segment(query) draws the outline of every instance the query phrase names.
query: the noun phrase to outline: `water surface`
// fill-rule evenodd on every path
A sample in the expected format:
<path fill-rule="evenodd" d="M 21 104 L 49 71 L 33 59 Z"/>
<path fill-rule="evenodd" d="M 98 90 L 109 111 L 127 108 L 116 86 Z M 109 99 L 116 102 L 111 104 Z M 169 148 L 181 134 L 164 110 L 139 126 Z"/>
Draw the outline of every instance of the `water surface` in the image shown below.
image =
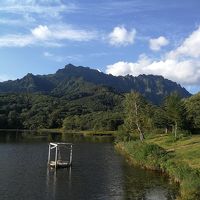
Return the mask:
<path fill-rule="evenodd" d="M 0 144 L 0 199 L 5 200 L 62 200 L 66 199 L 73 200 L 127 200 L 131 199 L 142 200 L 170 200 L 175 199 L 177 189 L 175 185 L 169 183 L 167 178 L 156 173 L 129 166 L 122 156 L 121 156 L 115 151 L 112 143 L 103 142 L 99 143 L 79 141 L 74 142 L 73 153 L 73 167 L 68 169 L 53 170 L 47 169 L 48 144 L 46 141 L 40 142 L 20 142 L 4 140 Z"/>

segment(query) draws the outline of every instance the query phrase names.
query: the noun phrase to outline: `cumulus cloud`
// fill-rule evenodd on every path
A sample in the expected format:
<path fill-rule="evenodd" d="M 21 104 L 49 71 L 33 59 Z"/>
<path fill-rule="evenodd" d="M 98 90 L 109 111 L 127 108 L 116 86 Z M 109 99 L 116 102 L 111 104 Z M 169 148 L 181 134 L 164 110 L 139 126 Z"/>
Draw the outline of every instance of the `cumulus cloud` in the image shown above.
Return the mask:
<path fill-rule="evenodd" d="M 168 55 L 169 58 L 173 58 L 174 59 L 184 57 L 200 58 L 200 27 L 199 25 L 198 29 L 193 32 L 190 36 L 186 38 L 180 46 L 174 50 L 170 51 Z"/>
<path fill-rule="evenodd" d="M 40 25 L 32 29 L 31 29 L 29 34 L 14 34 L 10 35 L 0 36 L 0 47 L 21 47 L 33 45 L 54 46 L 62 46 L 62 45 L 61 41 L 65 40 L 72 41 L 77 41 L 79 42 L 92 40 L 96 38 L 97 37 L 97 33 L 93 31 L 89 31 L 81 29 L 77 29 L 67 25 L 56 25 L 48 26 L 44 25 Z"/>
<path fill-rule="evenodd" d="M 192 33 L 185 39 L 181 45 L 168 53 L 159 60 L 153 60 L 147 56 L 143 55 L 139 57 L 138 61 L 134 62 L 129 62 L 121 61 L 107 66 L 106 72 L 115 75 L 125 75 L 129 74 L 135 76 L 142 74 L 148 74 L 161 75 L 169 79 L 177 82 L 186 86 L 199 86 L 200 80 L 200 27 Z"/>
<path fill-rule="evenodd" d="M 140 74 L 149 74 L 160 75 L 164 76 L 164 77 L 182 84 L 186 85 L 191 84 L 189 85 L 194 85 L 200 82 L 200 62 L 196 62 L 192 60 L 187 60 L 179 62 L 178 61 L 169 59 L 157 61 L 152 61 L 151 59 L 147 58 L 140 58 L 136 63 L 120 61 L 112 65 L 108 65 L 107 68 L 106 73 L 112 74 L 116 76 L 121 75 L 125 75 L 130 74 L 134 76 L 138 76 Z"/>
<path fill-rule="evenodd" d="M 45 26 L 39 25 L 39 26 L 31 30 L 33 36 L 36 38 L 43 40 L 45 40 L 49 38 L 50 35 L 51 37 L 51 32 L 47 26 Z"/>
<path fill-rule="evenodd" d="M 122 26 L 118 26 L 116 27 L 115 27 L 111 33 L 110 33 L 108 37 L 109 39 L 109 43 L 114 46 L 126 46 L 130 44 L 133 44 L 135 39 L 136 34 L 136 30 L 134 29 L 133 29 L 129 31 L 124 27 Z"/>
<path fill-rule="evenodd" d="M 169 42 L 165 37 L 161 36 L 160 37 L 151 39 L 149 41 L 149 46 L 151 50 L 155 51 L 159 51 L 161 48 L 161 47 L 165 46 L 169 44 Z"/>

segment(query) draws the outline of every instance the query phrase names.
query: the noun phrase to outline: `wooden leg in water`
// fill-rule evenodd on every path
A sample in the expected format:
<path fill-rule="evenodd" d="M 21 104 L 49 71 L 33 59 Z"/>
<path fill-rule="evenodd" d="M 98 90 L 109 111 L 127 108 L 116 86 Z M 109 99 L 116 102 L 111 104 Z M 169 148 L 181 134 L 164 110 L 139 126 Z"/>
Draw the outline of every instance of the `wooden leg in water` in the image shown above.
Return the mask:
<path fill-rule="evenodd" d="M 50 163 L 50 159 L 51 147 L 49 143 L 49 147 L 48 158 L 48 166 Z"/>
<path fill-rule="evenodd" d="M 70 162 L 69 164 L 71 167 L 72 163 L 72 146 L 71 144 L 70 153 Z"/>
<path fill-rule="evenodd" d="M 57 158 L 58 154 L 57 156 L 58 150 L 56 145 L 55 159 L 55 169 L 57 169 Z"/>

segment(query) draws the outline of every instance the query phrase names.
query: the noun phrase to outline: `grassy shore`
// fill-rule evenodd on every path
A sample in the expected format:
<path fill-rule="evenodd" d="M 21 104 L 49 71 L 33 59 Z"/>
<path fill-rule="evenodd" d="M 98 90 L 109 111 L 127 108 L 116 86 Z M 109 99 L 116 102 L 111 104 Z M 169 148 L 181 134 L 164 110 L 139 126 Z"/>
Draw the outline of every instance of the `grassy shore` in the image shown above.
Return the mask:
<path fill-rule="evenodd" d="M 175 142 L 173 138 L 166 135 L 161 135 L 158 137 L 151 137 L 148 139 L 147 140 L 148 143 L 152 144 L 157 144 L 162 147 L 166 149 L 168 151 L 174 152 L 176 156 L 172 159 L 177 162 L 181 161 L 189 165 L 191 168 L 200 170 L 200 135 L 194 135 L 191 137 L 183 137 L 183 138 L 176 141 Z"/>
<path fill-rule="evenodd" d="M 173 180 L 180 183 L 180 197 L 177 199 L 186 200 L 195 200 L 200 199 L 200 136 L 198 135 L 190 137 L 185 137 L 176 141 L 171 137 L 167 135 L 156 135 L 154 136 L 148 137 L 144 143 L 138 141 L 124 142 L 117 143 L 116 146 L 128 159 L 132 164 L 139 165 L 144 168 L 154 170 L 158 170 L 168 174 Z"/>
<path fill-rule="evenodd" d="M 77 130 L 67 130 L 60 128 L 56 129 L 40 129 L 36 131 L 41 132 L 45 132 L 52 133 L 50 132 L 59 133 L 73 133 L 78 135 L 79 133 L 79 135 L 88 136 L 115 136 L 116 132 L 117 131 L 108 131 L 92 130 L 87 130 L 83 131 Z"/>

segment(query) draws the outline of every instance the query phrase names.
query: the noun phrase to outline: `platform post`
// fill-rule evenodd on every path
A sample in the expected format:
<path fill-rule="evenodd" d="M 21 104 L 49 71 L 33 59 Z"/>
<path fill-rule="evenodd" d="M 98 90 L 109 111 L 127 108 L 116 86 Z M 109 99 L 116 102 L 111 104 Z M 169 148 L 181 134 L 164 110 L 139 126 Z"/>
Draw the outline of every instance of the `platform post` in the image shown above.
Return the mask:
<path fill-rule="evenodd" d="M 71 144 L 70 151 L 70 166 L 72 163 L 72 146 Z"/>
<path fill-rule="evenodd" d="M 56 146 L 55 159 L 55 170 L 57 167 L 57 159 L 58 153 L 57 155 L 58 151 L 57 153 L 58 149 L 58 146 Z"/>
<path fill-rule="evenodd" d="M 49 147 L 48 158 L 48 165 L 50 163 L 50 159 L 51 149 L 51 145 L 49 143 Z"/>

